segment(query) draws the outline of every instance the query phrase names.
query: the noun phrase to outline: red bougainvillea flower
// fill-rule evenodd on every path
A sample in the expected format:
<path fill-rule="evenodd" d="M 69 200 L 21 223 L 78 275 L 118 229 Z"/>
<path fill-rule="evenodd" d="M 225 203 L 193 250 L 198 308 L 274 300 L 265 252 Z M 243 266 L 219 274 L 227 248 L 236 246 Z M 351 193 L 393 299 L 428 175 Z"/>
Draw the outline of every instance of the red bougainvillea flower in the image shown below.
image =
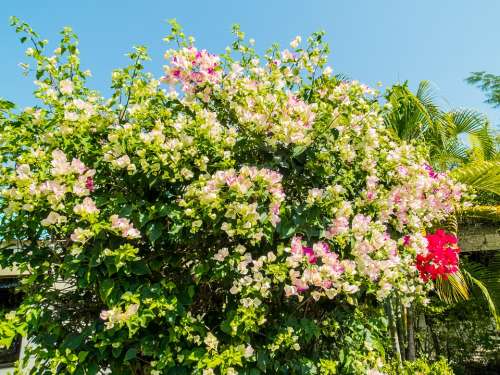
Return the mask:
<path fill-rule="evenodd" d="M 455 273 L 458 269 L 459 254 L 460 250 L 457 244 L 457 239 L 454 235 L 447 233 L 442 229 L 438 229 L 434 234 L 429 234 L 426 236 L 428 243 L 428 250 L 427 254 L 418 254 L 416 260 L 416 266 L 420 274 L 420 276 L 426 283 L 429 279 L 436 280 L 439 276 L 447 280 L 448 275 Z"/>

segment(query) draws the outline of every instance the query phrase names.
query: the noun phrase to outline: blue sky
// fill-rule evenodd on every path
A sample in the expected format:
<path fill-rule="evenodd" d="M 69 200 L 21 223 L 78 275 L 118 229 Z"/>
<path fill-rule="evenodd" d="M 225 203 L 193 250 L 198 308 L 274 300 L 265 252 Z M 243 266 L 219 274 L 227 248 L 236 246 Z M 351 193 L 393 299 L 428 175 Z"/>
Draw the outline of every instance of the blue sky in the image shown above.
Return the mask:
<path fill-rule="evenodd" d="M 0 13 L 0 96 L 18 103 L 21 107 L 34 104 L 30 94 L 33 88 L 32 81 L 22 76 L 18 63 L 27 60 L 14 32 L 8 27 L 8 16 L 15 15 L 24 20 L 51 42 L 48 47 L 55 48 L 59 30 L 64 26 L 72 26 L 79 36 L 83 68 L 92 70 L 91 86 L 107 94 L 112 69 L 127 64 L 124 55 L 135 44 L 147 44 L 153 59 L 147 68 L 159 77 L 163 63 L 162 55 L 166 47 L 162 40 L 169 30 L 165 20 L 175 18 L 183 25 L 187 33 L 196 37 L 197 46 L 215 52 L 221 52 L 231 39 L 230 29 L 233 23 L 239 23 L 248 36 L 257 40 L 257 48 L 263 50 L 274 41 L 284 46 L 297 34 L 305 36 L 316 30 L 325 30 L 331 47 L 330 64 L 335 71 L 373 86 L 379 81 L 387 86 L 399 81 L 409 80 L 413 88 L 420 80 L 427 79 L 434 83 L 445 106 L 474 108 L 488 114 L 494 124 L 500 124 L 500 109 L 495 110 L 483 103 L 484 97 L 481 91 L 463 82 L 470 72 L 484 70 L 500 75 L 500 0 L 421 0 L 417 1 L 381 0 L 226 0 L 222 1 L 118 0 L 45 0 L 3 1 Z"/>

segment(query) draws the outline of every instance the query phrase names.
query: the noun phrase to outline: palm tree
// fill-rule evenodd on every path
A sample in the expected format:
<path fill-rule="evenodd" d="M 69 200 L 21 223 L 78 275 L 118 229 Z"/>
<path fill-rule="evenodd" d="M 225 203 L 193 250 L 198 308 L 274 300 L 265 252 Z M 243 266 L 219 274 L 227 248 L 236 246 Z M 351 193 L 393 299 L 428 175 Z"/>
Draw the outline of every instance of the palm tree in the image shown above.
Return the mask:
<path fill-rule="evenodd" d="M 448 170 L 468 162 L 472 159 L 492 160 L 498 157 L 495 140 L 486 117 L 478 112 L 466 109 L 459 109 L 446 112 L 442 110 L 436 102 L 436 95 L 429 81 L 421 81 L 418 87 L 416 93 L 412 93 L 406 82 L 402 84 L 392 86 L 386 93 L 386 99 L 391 108 L 385 115 L 385 124 L 399 139 L 411 142 L 422 142 L 428 146 L 430 159 L 433 166 L 440 170 Z"/>

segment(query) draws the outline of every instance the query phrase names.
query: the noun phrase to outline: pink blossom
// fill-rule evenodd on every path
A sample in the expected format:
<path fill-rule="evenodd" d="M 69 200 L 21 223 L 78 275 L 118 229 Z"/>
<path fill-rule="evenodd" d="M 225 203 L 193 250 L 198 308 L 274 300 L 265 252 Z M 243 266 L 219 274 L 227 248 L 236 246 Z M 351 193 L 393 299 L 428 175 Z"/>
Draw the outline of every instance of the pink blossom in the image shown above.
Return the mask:
<path fill-rule="evenodd" d="M 409 246 L 411 243 L 411 237 L 409 235 L 405 235 L 403 238 L 403 245 L 405 246 Z"/>
<path fill-rule="evenodd" d="M 56 176 L 68 174 L 71 170 L 71 166 L 69 162 L 68 163 L 67 158 L 63 151 L 59 150 L 54 150 L 52 153 L 52 161 L 51 163 L 52 167 L 51 171 L 52 175 Z"/>
<path fill-rule="evenodd" d="M 57 213 L 58 212 L 51 211 L 47 217 L 40 222 L 44 226 L 59 225 L 64 223 L 68 220 L 67 219 L 66 217 Z"/>
<path fill-rule="evenodd" d="M 335 219 L 327 230 L 326 235 L 327 238 L 332 238 L 338 235 L 340 235 L 346 233 L 349 229 L 349 222 L 347 218 L 342 216 Z"/>
<path fill-rule="evenodd" d="M 188 93 L 194 93 L 197 88 L 205 83 L 212 84 L 218 84 L 222 77 L 222 71 L 220 65 L 219 57 L 209 53 L 205 50 L 198 50 L 193 46 L 188 48 L 184 48 L 178 51 L 171 51 L 166 54 L 166 58 L 170 57 L 170 65 L 165 67 L 165 75 L 162 80 L 169 84 L 175 84 L 180 83 L 184 91 Z"/>
<path fill-rule="evenodd" d="M 46 181 L 40 185 L 40 192 L 45 194 L 52 193 L 56 201 L 59 201 L 63 199 L 67 191 L 67 187 L 55 181 Z"/>
<path fill-rule="evenodd" d="M 309 247 L 303 247 L 302 249 L 303 253 L 307 256 L 309 264 L 315 264 L 317 261 L 317 259 L 314 253 L 313 248 Z"/>
<path fill-rule="evenodd" d="M 88 230 L 87 230 L 80 228 L 76 228 L 71 235 L 70 238 L 73 242 L 77 242 L 84 243 L 91 234 L 92 233 Z"/>
<path fill-rule="evenodd" d="M 74 209 L 73 209 L 75 213 L 82 216 L 93 215 L 98 214 L 99 210 L 96 206 L 94 201 L 91 198 L 87 197 L 83 199 L 82 203 L 75 205 Z"/>
<path fill-rule="evenodd" d="M 88 176 L 86 180 L 85 187 L 91 192 L 95 191 L 94 190 L 94 183 L 92 177 Z"/>
<path fill-rule="evenodd" d="M 301 237 L 294 236 L 292 239 L 291 244 L 291 250 L 292 254 L 303 254 L 302 248 L 303 249 L 302 245 L 302 241 Z"/>
<path fill-rule="evenodd" d="M 86 170 L 87 169 L 86 167 L 79 159 L 73 158 L 71 164 L 71 168 L 73 172 L 79 174 L 83 174 Z"/>
<path fill-rule="evenodd" d="M 117 215 L 113 215 L 110 217 L 111 223 L 111 228 L 120 231 L 121 236 L 125 238 L 132 239 L 140 238 L 141 236 L 140 232 L 135 228 L 134 228 L 132 223 L 126 218 L 121 218 Z"/>
<path fill-rule="evenodd" d="M 297 292 L 302 292 L 310 288 L 308 286 L 303 280 L 299 279 L 294 279 L 292 282 L 293 286 L 296 288 Z"/>
<path fill-rule="evenodd" d="M 371 218 L 362 214 L 358 214 L 353 218 L 352 225 L 352 231 L 359 235 L 365 234 L 369 229 L 370 221 L 371 223 Z"/>
<path fill-rule="evenodd" d="M 424 168 L 428 173 L 430 177 L 435 179 L 436 177 L 437 179 L 438 175 L 434 170 L 429 164 L 425 164 L 424 167 Z"/>

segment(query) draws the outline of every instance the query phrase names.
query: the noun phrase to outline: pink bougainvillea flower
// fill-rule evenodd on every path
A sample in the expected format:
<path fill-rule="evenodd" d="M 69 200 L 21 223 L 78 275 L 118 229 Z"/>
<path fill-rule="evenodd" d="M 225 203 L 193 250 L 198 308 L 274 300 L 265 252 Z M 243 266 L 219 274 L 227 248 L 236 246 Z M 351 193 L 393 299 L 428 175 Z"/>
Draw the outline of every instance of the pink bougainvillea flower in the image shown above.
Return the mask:
<path fill-rule="evenodd" d="M 304 254 L 308 257 L 308 262 L 311 264 L 315 264 L 317 261 L 317 259 L 313 250 L 313 248 L 309 247 L 303 247 L 302 250 Z"/>

